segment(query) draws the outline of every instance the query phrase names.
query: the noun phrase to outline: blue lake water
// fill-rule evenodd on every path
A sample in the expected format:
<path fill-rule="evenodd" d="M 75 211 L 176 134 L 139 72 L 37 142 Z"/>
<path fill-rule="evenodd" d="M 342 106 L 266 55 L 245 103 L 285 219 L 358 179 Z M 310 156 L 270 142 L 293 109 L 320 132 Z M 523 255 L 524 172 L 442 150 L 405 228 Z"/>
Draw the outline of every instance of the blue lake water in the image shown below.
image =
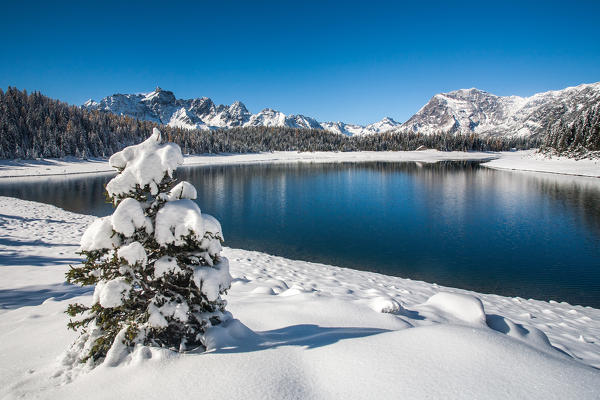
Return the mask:
<path fill-rule="evenodd" d="M 213 215 L 221 221 L 227 246 L 261 251 L 286 257 L 372 271 L 488 293 L 561 301 L 600 308 L 600 180 L 545 174 L 529 174 L 491 170 L 470 162 L 445 162 L 433 164 L 407 163 L 291 164 L 191 167 L 178 169 L 178 177 L 192 182 L 198 190 L 198 203 L 202 211 Z M 46 181 L 10 180 L 0 182 L 0 194 L 49 203 L 71 211 L 103 216 L 112 213 L 112 207 L 105 200 L 103 187 L 111 175 L 53 178 Z"/>

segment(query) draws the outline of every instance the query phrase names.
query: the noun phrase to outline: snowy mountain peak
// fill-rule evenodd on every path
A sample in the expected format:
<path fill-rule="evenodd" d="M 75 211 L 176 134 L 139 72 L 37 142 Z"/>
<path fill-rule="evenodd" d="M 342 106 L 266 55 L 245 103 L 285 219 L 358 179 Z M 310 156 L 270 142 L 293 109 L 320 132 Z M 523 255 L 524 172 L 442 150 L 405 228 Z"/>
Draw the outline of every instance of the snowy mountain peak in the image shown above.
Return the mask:
<path fill-rule="evenodd" d="M 157 87 L 154 91 L 147 94 L 141 101 L 165 104 L 175 103 L 176 99 L 173 92 L 164 90 L 159 87 Z"/>
<path fill-rule="evenodd" d="M 243 103 L 239 101 L 235 101 L 230 107 L 230 110 L 238 114 L 245 114 L 249 113 L 249 112 L 246 107 Z"/>
<path fill-rule="evenodd" d="M 216 107 L 210 98 L 204 97 L 191 100 L 188 110 L 195 114 L 200 115 L 204 115 L 214 113 Z"/>
<path fill-rule="evenodd" d="M 348 124 L 339 121 L 335 122 L 324 122 L 320 124 L 326 130 L 350 136 L 357 135 L 365 135 L 381 133 L 393 130 L 401 125 L 401 124 L 389 117 L 385 117 L 380 121 L 364 126 L 353 124 Z"/>
<path fill-rule="evenodd" d="M 473 88 L 464 89 L 460 89 L 445 93 L 446 95 L 461 96 L 474 96 L 478 95 L 485 94 L 489 95 L 490 93 L 487 92 L 473 87 Z"/>
<path fill-rule="evenodd" d="M 434 95 L 429 102 L 407 121 L 394 131 L 399 132 L 418 132 L 423 134 L 444 133 L 477 134 L 485 136 L 528 136 L 545 134 L 549 128 L 560 120 L 567 123 L 574 120 L 579 114 L 600 101 L 600 83 L 575 86 L 561 90 L 539 93 L 527 98 L 516 96 L 498 96 L 475 88 L 458 90 Z"/>
<path fill-rule="evenodd" d="M 91 99 L 82 104 L 84 109 L 99 110 L 188 129 L 211 129 L 244 126 L 264 126 L 321 129 L 345 135 L 362 135 L 386 132 L 417 132 L 421 134 L 449 133 L 454 134 L 476 134 L 484 136 L 537 136 L 545 134 L 559 120 L 567 124 L 573 121 L 584 112 L 600 102 L 600 82 L 536 94 L 530 97 L 508 96 L 499 96 L 476 88 L 462 89 L 434 95 L 422 108 L 407 121 L 402 124 L 389 117 L 365 126 L 340 122 L 319 122 L 313 118 L 302 115 L 286 114 L 267 107 L 254 115 L 239 100 L 229 105 L 215 105 L 210 98 L 204 97 L 186 100 L 177 99 L 173 92 L 159 88 L 146 94 L 115 94 L 97 102 Z"/>
<path fill-rule="evenodd" d="M 320 123 L 313 118 L 302 115 L 287 115 L 271 108 L 266 108 L 256 114 L 252 114 L 241 101 L 236 101 L 229 105 L 216 105 L 209 97 L 204 97 L 186 100 L 176 98 L 173 92 L 158 87 L 153 91 L 146 94 L 116 94 L 109 96 L 98 102 L 90 99 L 81 106 L 85 109 L 99 110 L 120 115 L 127 115 L 138 119 L 147 120 L 175 127 L 190 129 L 212 129 L 242 126 L 260 126 L 323 129 L 342 134 L 351 135 L 369 134 L 382 132 L 400 125 L 391 118 L 385 118 L 380 122 L 366 126 L 352 125 L 341 123 Z"/>
<path fill-rule="evenodd" d="M 84 102 L 82 107 L 84 108 L 88 108 L 96 106 L 98 103 L 93 100 L 94 99 L 89 99 L 85 102 Z"/>

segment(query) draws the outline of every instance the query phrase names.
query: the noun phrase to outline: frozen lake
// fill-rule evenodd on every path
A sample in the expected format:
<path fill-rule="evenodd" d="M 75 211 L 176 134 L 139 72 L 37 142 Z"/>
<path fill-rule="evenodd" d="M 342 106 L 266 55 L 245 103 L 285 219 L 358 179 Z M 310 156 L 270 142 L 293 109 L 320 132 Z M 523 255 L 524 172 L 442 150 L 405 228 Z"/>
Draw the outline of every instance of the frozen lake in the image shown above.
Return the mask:
<path fill-rule="evenodd" d="M 425 281 L 487 293 L 560 301 L 600 308 L 600 180 L 547 174 L 530 174 L 491 170 L 470 162 L 445 162 L 433 164 L 379 162 L 350 164 L 271 164 L 180 168 L 178 177 L 192 182 L 198 190 L 198 202 L 202 211 L 213 215 L 221 221 L 227 246 L 261 251 L 294 259 L 312 261 Z M 70 211 L 104 216 L 112 212 L 111 204 L 106 204 L 103 187 L 112 175 L 48 178 L 44 180 L 12 179 L 0 181 L 0 194 L 53 204 Z"/>

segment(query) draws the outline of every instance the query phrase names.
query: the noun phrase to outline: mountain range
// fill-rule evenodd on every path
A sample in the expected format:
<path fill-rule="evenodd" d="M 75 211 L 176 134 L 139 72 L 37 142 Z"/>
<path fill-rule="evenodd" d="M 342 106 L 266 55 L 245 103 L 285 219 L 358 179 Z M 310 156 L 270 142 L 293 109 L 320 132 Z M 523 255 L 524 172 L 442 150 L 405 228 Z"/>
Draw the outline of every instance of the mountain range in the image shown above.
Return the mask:
<path fill-rule="evenodd" d="M 315 119 L 304 115 L 287 115 L 268 107 L 253 115 L 239 100 L 229 105 L 217 105 L 209 98 L 205 97 L 185 100 L 176 98 L 173 92 L 159 88 L 147 94 L 116 94 L 107 97 L 98 102 L 90 99 L 81 107 L 90 110 L 98 110 L 182 128 L 203 130 L 247 126 L 268 126 L 321 129 L 350 136 L 374 134 L 386 132 L 415 132 L 425 134 L 444 133 L 477 134 L 481 136 L 510 136 L 525 137 L 542 135 L 559 120 L 567 124 L 579 117 L 582 113 L 600 102 L 600 82 L 536 94 L 530 97 L 508 96 L 499 96 L 473 88 L 437 94 L 406 122 L 400 123 L 388 117 L 367 126 L 338 122 L 319 122 Z"/>
<path fill-rule="evenodd" d="M 238 101 L 228 105 L 217 105 L 209 98 L 205 97 L 185 100 L 176 98 L 173 92 L 157 87 L 154 91 L 144 94 L 116 94 L 107 97 L 98 102 L 90 100 L 83 104 L 83 109 L 104 111 L 119 115 L 124 115 L 143 120 L 147 120 L 166 125 L 190 129 L 213 129 L 246 126 L 270 126 L 300 128 L 322 129 L 346 135 L 357 135 L 379 133 L 401 125 L 390 118 L 385 118 L 381 121 L 365 126 L 346 124 L 342 122 L 328 122 L 320 123 L 313 118 L 302 115 L 286 115 L 279 111 L 267 108 L 255 114 L 250 113 L 244 104 Z"/>

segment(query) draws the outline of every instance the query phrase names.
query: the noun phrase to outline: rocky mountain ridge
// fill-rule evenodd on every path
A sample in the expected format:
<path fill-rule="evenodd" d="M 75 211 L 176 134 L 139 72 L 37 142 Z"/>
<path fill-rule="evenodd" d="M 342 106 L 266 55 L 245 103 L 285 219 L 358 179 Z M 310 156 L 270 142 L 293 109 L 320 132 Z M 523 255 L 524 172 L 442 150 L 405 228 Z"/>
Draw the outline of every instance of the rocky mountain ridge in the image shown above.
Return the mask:
<path fill-rule="evenodd" d="M 211 129 L 247 126 L 266 126 L 299 128 L 322 129 L 350 136 L 377 133 L 392 129 L 401 124 L 390 118 L 385 118 L 381 121 L 367 126 L 348 124 L 341 122 L 330 122 L 320 123 L 313 118 L 302 115 L 286 115 L 279 111 L 267 108 L 255 114 L 250 113 L 243 103 L 237 101 L 229 105 L 217 105 L 209 98 L 205 97 L 186 100 L 176 98 L 173 92 L 157 88 L 152 92 L 145 94 L 116 94 L 107 97 L 98 102 L 90 100 L 83 104 L 83 109 L 104 111 L 119 115 L 125 115 L 142 120 L 146 120 L 175 127 L 206 130 Z"/>
<path fill-rule="evenodd" d="M 349 136 L 376 134 L 386 132 L 410 132 L 424 134 L 476 134 L 483 136 L 527 137 L 544 135 L 558 122 L 568 124 L 576 120 L 591 107 L 600 103 L 600 82 L 536 94 L 530 97 L 508 96 L 499 96 L 474 88 L 437 94 L 406 122 L 400 123 L 388 117 L 378 122 L 364 126 L 339 122 L 319 122 L 315 119 L 304 115 L 287 115 L 267 107 L 254 115 L 239 100 L 229 105 L 217 105 L 209 98 L 205 97 L 185 100 L 176 98 L 173 92 L 157 88 L 148 94 L 115 94 L 98 101 L 88 100 L 82 107 L 89 110 L 98 110 L 182 128 L 206 130 L 210 129 L 252 126 L 283 127 L 321 129 Z"/>
<path fill-rule="evenodd" d="M 473 133 L 483 136 L 514 136 L 523 137 L 545 135 L 558 121 L 568 125 L 600 102 L 600 83 L 585 84 L 560 90 L 539 93 L 530 97 L 508 96 L 498 96 L 474 88 L 458 90 L 446 93 L 437 94 L 413 116 L 394 130 L 396 132 L 418 132 L 423 134 L 444 133 L 469 134 Z"/>

